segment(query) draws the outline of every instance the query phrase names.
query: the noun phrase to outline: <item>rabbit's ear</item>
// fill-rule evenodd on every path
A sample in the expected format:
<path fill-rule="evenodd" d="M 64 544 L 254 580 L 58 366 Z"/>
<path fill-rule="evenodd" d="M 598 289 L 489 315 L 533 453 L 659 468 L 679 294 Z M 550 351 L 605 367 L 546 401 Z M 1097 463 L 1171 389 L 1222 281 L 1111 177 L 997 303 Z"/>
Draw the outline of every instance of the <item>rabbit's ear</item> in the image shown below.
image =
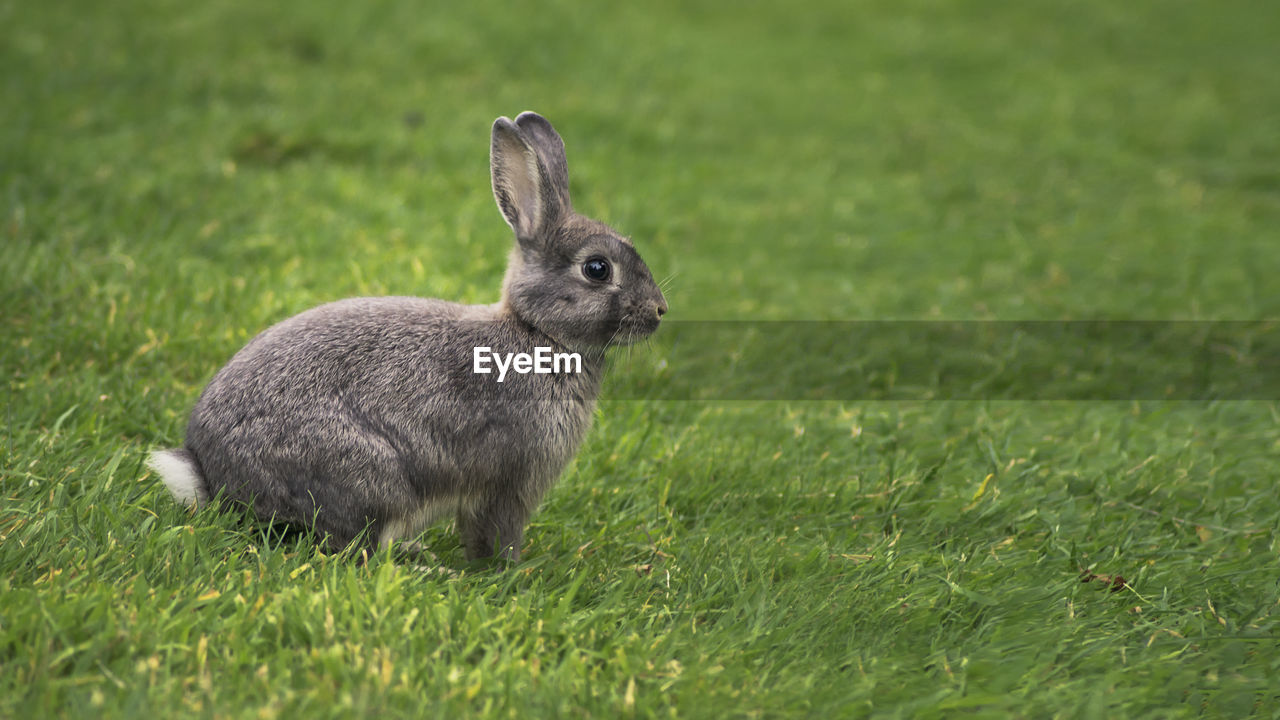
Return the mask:
<path fill-rule="evenodd" d="M 567 211 L 572 208 L 569 192 L 569 181 L 565 148 L 562 138 L 553 127 L 549 121 L 537 113 L 527 111 L 521 113 L 515 120 L 516 125 L 531 143 L 543 165 L 552 189 L 562 210 Z"/>
<path fill-rule="evenodd" d="M 502 214 L 515 233 L 519 242 L 532 242 L 556 222 L 564 211 L 552 178 L 529 137 L 507 117 L 499 117 L 493 125 L 491 147 L 491 171 L 494 196 Z"/>

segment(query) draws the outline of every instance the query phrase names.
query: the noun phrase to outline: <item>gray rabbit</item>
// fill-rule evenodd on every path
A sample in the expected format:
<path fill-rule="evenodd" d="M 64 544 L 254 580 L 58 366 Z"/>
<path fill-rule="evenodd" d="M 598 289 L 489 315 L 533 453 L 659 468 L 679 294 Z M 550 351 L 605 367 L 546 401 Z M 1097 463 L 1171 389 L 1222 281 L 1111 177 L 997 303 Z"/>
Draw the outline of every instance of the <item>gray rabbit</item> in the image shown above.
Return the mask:
<path fill-rule="evenodd" d="M 356 298 L 325 304 L 278 323 L 251 339 L 209 383 L 191 413 L 184 448 L 154 452 L 149 461 L 178 501 L 197 506 L 217 497 L 250 507 L 257 517 L 314 529 L 331 549 L 343 548 L 365 531 L 368 546 L 411 540 L 431 522 L 454 512 L 467 557 L 518 559 L 527 519 L 575 453 L 589 426 L 603 373 L 605 348 L 649 337 L 668 308 L 663 295 L 631 242 L 606 225 L 573 212 L 563 141 L 549 122 L 538 114 L 526 111 L 513 120 L 500 116 L 492 127 L 490 159 L 493 191 L 499 208 L 515 235 L 499 303 L 472 306 L 414 297 Z"/>

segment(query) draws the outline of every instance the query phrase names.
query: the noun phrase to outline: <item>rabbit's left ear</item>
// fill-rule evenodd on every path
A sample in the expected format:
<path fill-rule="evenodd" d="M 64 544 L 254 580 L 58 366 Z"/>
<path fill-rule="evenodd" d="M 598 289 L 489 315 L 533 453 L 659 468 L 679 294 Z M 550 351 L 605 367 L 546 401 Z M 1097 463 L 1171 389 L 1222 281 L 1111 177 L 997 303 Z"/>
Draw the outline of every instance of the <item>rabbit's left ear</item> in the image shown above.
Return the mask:
<path fill-rule="evenodd" d="M 521 113 L 515 120 L 516 125 L 533 146 L 542 163 L 562 211 L 570 211 L 572 207 L 569 192 L 569 181 L 565 148 L 562 138 L 547 119 L 536 113 L 527 111 Z"/>
<path fill-rule="evenodd" d="M 514 122 L 505 117 L 498 118 L 493 125 L 491 147 L 491 171 L 494 196 L 500 210 L 521 244 L 534 242 L 571 210 L 568 201 L 567 169 L 561 140 L 545 119 L 531 113 L 524 113 Z M 545 153 L 549 156 L 551 166 L 541 158 Z M 520 126 L 519 121 L 529 126 L 528 132 Z"/>

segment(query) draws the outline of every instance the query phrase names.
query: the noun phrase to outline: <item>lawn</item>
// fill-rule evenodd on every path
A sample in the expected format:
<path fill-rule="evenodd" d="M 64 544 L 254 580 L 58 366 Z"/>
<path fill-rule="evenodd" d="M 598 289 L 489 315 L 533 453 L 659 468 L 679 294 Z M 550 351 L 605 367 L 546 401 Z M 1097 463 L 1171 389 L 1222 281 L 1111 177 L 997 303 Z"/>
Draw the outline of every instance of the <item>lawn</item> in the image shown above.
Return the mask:
<path fill-rule="evenodd" d="M 0 2 L 0 454 L 0 717 L 252 717 L 409 716 L 528 717 L 1280 717 L 1280 398 L 1275 384 L 1218 395 L 1129 393 L 1123 376 L 1096 393 L 1039 395 L 1030 376 L 989 395 L 923 379 L 908 396 L 806 394 L 803 377 L 758 395 L 705 369 L 685 376 L 669 342 L 619 353 L 592 433 L 528 530 L 523 559 L 512 568 L 468 566 L 447 524 L 425 533 L 439 568 L 384 554 L 359 563 L 229 514 L 189 513 L 174 503 L 142 462 L 151 448 L 180 444 L 187 413 L 210 376 L 262 327 L 324 301 L 359 295 L 414 294 L 474 302 L 495 301 L 511 239 L 488 189 L 488 130 L 495 117 L 534 108 L 553 120 L 567 144 L 576 208 L 626 232 L 667 289 L 671 338 L 695 321 L 767 333 L 872 321 L 1185 321 L 1280 319 L 1280 4 L 1251 2 L 889 2 L 581 4 L 276 2 Z M 780 343 L 753 383 L 817 356 Z M 1230 357 L 1254 369 L 1275 359 L 1239 337 Z M 1174 359 L 1152 351 L 1150 377 L 1172 376 Z"/>

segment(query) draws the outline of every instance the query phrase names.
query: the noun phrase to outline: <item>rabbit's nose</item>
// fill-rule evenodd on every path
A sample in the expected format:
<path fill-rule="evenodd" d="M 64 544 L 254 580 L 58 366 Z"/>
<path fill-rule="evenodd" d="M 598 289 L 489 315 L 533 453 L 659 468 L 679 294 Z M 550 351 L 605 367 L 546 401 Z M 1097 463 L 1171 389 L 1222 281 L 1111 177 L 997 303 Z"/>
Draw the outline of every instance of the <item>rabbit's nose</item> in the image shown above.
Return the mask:
<path fill-rule="evenodd" d="M 658 319 L 665 315 L 668 309 L 667 305 L 664 301 L 659 303 L 656 307 L 656 312 Z"/>

